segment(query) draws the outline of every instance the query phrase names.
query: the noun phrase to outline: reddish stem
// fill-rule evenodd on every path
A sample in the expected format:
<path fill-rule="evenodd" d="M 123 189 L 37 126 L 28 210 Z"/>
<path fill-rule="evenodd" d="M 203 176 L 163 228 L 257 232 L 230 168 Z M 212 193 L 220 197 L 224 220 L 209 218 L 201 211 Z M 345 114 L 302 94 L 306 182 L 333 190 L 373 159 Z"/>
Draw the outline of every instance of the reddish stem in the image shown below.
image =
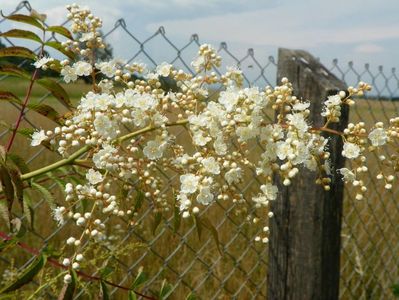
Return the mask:
<path fill-rule="evenodd" d="M 14 126 L 12 134 L 7 144 L 6 149 L 7 154 L 10 150 L 12 146 L 16 136 L 17 131 L 20 125 L 23 118 L 25 109 L 28 103 L 33 87 L 38 71 L 38 69 L 35 69 L 34 73 L 32 75 L 28 89 L 17 120 Z"/>

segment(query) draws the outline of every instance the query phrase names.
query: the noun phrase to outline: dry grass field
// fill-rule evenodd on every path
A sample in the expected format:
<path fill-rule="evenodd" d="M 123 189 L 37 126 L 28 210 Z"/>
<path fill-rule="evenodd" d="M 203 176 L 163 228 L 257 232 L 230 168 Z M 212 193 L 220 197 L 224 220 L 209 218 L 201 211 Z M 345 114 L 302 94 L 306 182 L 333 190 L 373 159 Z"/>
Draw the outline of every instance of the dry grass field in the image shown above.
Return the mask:
<path fill-rule="evenodd" d="M 238 208 L 221 202 L 211 213 L 210 219 L 216 220 L 215 225 L 219 230 L 219 238 L 225 254 L 221 256 L 210 234 L 204 233 L 202 240 L 198 239 L 196 231 L 191 224 L 183 224 L 177 233 L 173 233 L 173 219 L 166 220 L 165 225 L 159 227 L 154 234 L 147 229 L 152 221 L 149 207 L 143 207 L 144 214 L 142 222 L 133 228 L 124 224 L 114 225 L 115 231 L 129 227 L 127 238 L 119 250 L 123 253 L 121 261 L 111 262 L 116 269 L 110 280 L 128 287 L 139 267 L 143 266 L 151 279 L 148 285 L 159 286 L 164 278 L 178 286 L 171 299 L 184 299 L 193 289 L 200 299 L 230 299 L 234 296 L 238 299 L 250 299 L 255 291 L 259 289 L 266 293 L 267 251 L 266 247 L 252 243 L 257 231 L 244 219 Z M 390 287 L 398 278 L 399 218 L 399 200 L 397 194 L 397 184 L 392 192 L 387 192 L 377 186 L 375 176 L 379 171 L 379 165 L 374 156 L 369 156 L 369 197 L 362 201 L 355 201 L 351 190 L 346 190 L 342 236 L 343 243 L 341 293 L 341 299 L 387 299 L 391 297 Z M 52 233 L 57 229 L 49 213 L 47 203 L 38 196 L 35 201 L 36 220 L 34 234 L 27 234 L 23 241 L 35 248 L 42 248 L 44 240 L 54 247 L 62 250 L 63 240 L 70 234 L 71 226 L 65 226 L 53 237 Z M 399 113 L 399 104 L 387 101 L 357 100 L 357 106 L 352 111 L 350 117 L 352 122 L 363 121 L 371 124 L 377 120 L 384 121 Z M 26 138 L 18 137 L 12 150 L 27 159 L 32 170 L 57 160 L 58 156 L 42 147 L 31 148 Z M 1 254 L 0 265 L 0 276 L 11 267 L 8 262 L 12 262 L 14 268 L 22 267 L 32 255 L 18 249 Z M 30 111 L 25 115 L 28 121 L 24 121 L 22 127 L 29 127 L 33 124 L 38 127 L 48 129 L 55 127 L 54 123 L 34 112 Z M 16 79 L 0 80 L 0 90 L 9 90 L 22 98 L 27 86 Z M 13 123 L 19 111 L 8 103 L 0 103 L 0 119 L 8 123 Z M 74 104 L 90 88 L 83 83 L 65 86 Z M 249 173 L 246 182 L 245 191 L 248 195 L 259 186 Z M 46 97 L 43 103 L 52 105 L 61 113 L 66 112 L 64 108 L 51 97 Z M 31 102 L 40 102 L 45 91 L 40 88 L 35 88 Z M 126 293 L 118 291 L 115 295 L 115 299 L 126 299 Z M 46 278 L 54 274 L 48 270 L 38 281 L 45 282 Z M 8 134 L 1 134 L 0 144 L 4 145 L 8 138 Z M 57 198 L 63 196 L 55 187 L 54 194 Z M 253 148 L 253 155 L 259 154 L 259 148 Z M 31 291 L 36 288 L 33 283 L 27 287 Z M 184 133 L 180 138 L 184 141 Z M 92 289 L 93 284 L 86 287 Z"/>

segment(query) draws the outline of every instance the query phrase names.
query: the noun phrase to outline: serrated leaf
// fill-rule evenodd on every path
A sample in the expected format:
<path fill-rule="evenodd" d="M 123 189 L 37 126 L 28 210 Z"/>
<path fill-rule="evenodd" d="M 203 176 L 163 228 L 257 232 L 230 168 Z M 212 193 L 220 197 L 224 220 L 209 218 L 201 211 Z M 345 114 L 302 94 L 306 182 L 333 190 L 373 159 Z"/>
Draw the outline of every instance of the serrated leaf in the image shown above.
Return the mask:
<path fill-rule="evenodd" d="M 58 124 L 61 125 L 60 120 L 61 118 L 59 114 L 55 109 L 48 105 L 44 104 L 28 104 L 27 107 L 32 110 L 44 116 Z"/>
<path fill-rule="evenodd" d="M 1 48 L 0 51 L 0 57 L 19 57 L 35 60 L 37 59 L 37 55 L 33 52 L 27 48 L 23 47 L 15 46 L 11 46 L 13 47 Z"/>
<path fill-rule="evenodd" d="M 60 52 L 72 60 L 76 58 L 76 54 L 73 52 L 69 50 L 66 50 L 65 47 L 63 47 L 61 43 L 56 41 L 49 41 L 45 43 L 45 45 L 54 49 Z"/>
<path fill-rule="evenodd" d="M 45 187 L 35 182 L 32 182 L 32 188 L 40 192 L 52 210 L 56 208 L 56 202 L 54 197 L 49 190 Z"/>
<path fill-rule="evenodd" d="M 71 40 L 73 40 L 73 39 L 72 35 L 68 29 L 62 26 L 51 26 L 47 28 L 46 31 L 48 31 L 52 32 L 57 33 Z"/>
<path fill-rule="evenodd" d="M 74 296 L 76 290 L 77 284 L 77 276 L 75 271 L 71 269 L 70 274 L 72 278 L 72 279 L 70 283 L 65 283 L 57 299 L 60 300 L 72 300 Z"/>
<path fill-rule="evenodd" d="M 43 79 L 38 79 L 36 82 L 43 87 L 50 91 L 53 96 L 61 102 L 64 106 L 68 108 L 68 109 L 72 107 L 72 105 L 70 101 L 70 99 L 67 93 L 61 85 L 52 79 L 46 78 L 41 78 Z"/>
<path fill-rule="evenodd" d="M 32 25 L 42 30 L 44 29 L 44 26 L 35 18 L 31 16 L 20 14 L 14 14 L 9 16 L 5 16 L 2 14 L 1 14 L 3 18 L 10 20 L 27 24 Z"/>
<path fill-rule="evenodd" d="M 42 41 L 40 37 L 34 33 L 30 31 L 18 29 L 12 29 L 6 32 L 0 33 L 0 36 L 4 37 L 13 38 L 19 38 L 31 40 L 35 41 L 39 43 L 42 43 Z"/>
<path fill-rule="evenodd" d="M 27 173 L 30 172 L 30 169 L 23 158 L 20 156 L 14 153 L 8 153 L 7 156 L 7 160 L 10 160 L 19 170 L 21 174 Z"/>
<path fill-rule="evenodd" d="M 159 293 L 159 299 L 162 300 L 166 299 L 170 296 L 173 289 L 173 285 L 169 284 L 166 280 L 163 280 L 163 281 L 160 292 Z"/>
<path fill-rule="evenodd" d="M 30 80 L 31 76 L 30 73 L 19 67 L 14 65 L 0 65 L 0 75 L 4 75 L 15 76 L 25 79 Z"/>
<path fill-rule="evenodd" d="M 33 230 L 34 228 L 34 214 L 35 212 L 32 205 L 32 201 L 27 191 L 24 191 L 23 205 L 24 207 L 24 215 L 27 220 L 28 224 L 29 224 L 31 229 Z"/>
<path fill-rule="evenodd" d="M 153 221 L 152 224 L 152 234 L 155 235 L 155 233 L 162 220 L 162 213 L 160 212 L 156 212 L 154 215 Z"/>
<path fill-rule="evenodd" d="M 106 284 L 102 279 L 100 282 L 100 299 L 104 300 L 108 300 L 110 299 L 109 296 L 108 288 Z"/>
<path fill-rule="evenodd" d="M 24 269 L 22 273 L 14 280 L 10 283 L 5 286 L 0 292 L 0 294 L 1 294 L 17 290 L 19 288 L 33 280 L 33 279 L 42 269 L 46 263 L 46 256 L 42 254 L 41 254 L 34 260 L 32 262 L 28 267 Z"/>
<path fill-rule="evenodd" d="M 146 273 L 141 270 L 140 270 L 135 279 L 131 285 L 130 288 L 131 290 L 135 290 L 142 286 L 144 283 L 148 281 L 148 277 Z"/>

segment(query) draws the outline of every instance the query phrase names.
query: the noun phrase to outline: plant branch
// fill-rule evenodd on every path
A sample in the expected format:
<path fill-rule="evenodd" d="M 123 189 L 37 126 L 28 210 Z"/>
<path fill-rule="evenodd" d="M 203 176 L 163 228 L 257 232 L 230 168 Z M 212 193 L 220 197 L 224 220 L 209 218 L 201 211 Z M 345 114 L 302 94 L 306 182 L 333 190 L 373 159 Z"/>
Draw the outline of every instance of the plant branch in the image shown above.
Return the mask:
<path fill-rule="evenodd" d="M 92 148 L 89 146 L 85 146 L 72 154 L 67 158 L 61 160 L 49 165 L 31 172 L 21 175 L 21 180 L 27 180 L 41 175 L 59 168 L 63 166 L 71 164 L 81 156 Z M 114 140 L 114 143 L 120 143 L 129 139 L 148 132 L 161 128 L 162 127 L 158 127 L 148 126 L 146 127 L 131 133 L 129 133 L 121 137 Z M 181 125 L 185 125 L 189 121 L 185 120 L 175 122 L 166 124 L 167 127 L 177 126 Z"/>

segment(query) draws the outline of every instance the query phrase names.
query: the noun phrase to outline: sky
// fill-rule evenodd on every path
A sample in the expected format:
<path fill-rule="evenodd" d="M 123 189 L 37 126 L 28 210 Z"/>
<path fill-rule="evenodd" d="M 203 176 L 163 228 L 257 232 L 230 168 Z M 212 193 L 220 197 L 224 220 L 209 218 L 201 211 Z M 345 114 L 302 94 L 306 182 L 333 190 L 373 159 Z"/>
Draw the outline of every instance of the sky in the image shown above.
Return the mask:
<path fill-rule="evenodd" d="M 276 57 L 278 48 L 281 47 L 307 50 L 328 66 L 332 66 L 332 60 L 337 57 L 343 70 L 349 61 L 353 61 L 355 69 L 364 70 L 364 63 L 370 63 L 370 69 L 376 72 L 379 65 L 383 65 L 388 75 L 393 67 L 399 68 L 399 0 L 267 0 L 201 0 L 114 0 L 110 1 L 96 0 L 82 0 L 77 4 L 90 6 L 94 14 L 102 18 L 104 22 L 104 32 L 110 30 L 118 19 L 123 18 L 129 31 L 140 40 L 144 40 L 163 26 L 169 39 L 181 47 L 187 43 L 193 33 L 198 34 L 201 43 L 206 42 L 218 47 L 221 42 L 226 42 L 229 51 L 240 57 L 245 56 L 248 48 L 254 48 L 255 57 L 264 65 L 270 55 Z M 31 6 L 38 11 L 47 14 L 50 25 L 65 20 L 65 6 L 69 2 L 58 0 L 30 0 Z M 127 58 L 134 54 L 138 45 L 122 30 L 116 30 L 108 38 L 113 45 L 115 55 Z M 162 38 L 145 44 L 151 55 L 162 60 L 162 54 L 167 61 L 173 58 L 175 53 Z M 0 7 L 5 13 L 11 12 L 19 2 L 15 0 L 1 0 Z M 138 58 L 145 60 L 145 55 L 140 54 Z M 252 62 L 245 62 L 250 69 Z M 195 50 L 188 53 L 195 55 Z"/>

